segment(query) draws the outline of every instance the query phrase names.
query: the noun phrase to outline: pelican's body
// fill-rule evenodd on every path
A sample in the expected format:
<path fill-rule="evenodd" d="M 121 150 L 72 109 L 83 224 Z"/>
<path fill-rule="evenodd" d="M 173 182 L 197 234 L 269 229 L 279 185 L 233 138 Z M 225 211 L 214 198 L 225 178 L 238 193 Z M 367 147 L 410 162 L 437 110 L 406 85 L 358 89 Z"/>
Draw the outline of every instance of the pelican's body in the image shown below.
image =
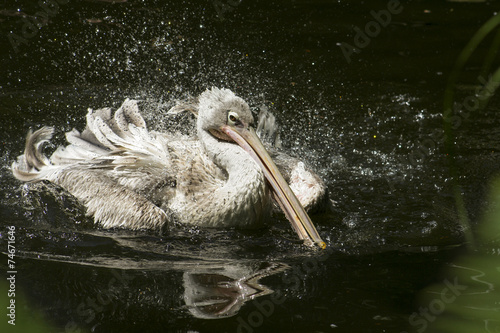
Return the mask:
<path fill-rule="evenodd" d="M 280 181 L 273 178 L 278 171 L 267 165 L 268 156 L 259 161 L 261 147 L 251 148 L 261 143 L 254 143 L 256 136 L 248 131 L 248 126 L 254 122 L 248 104 L 228 90 L 213 88 L 202 93 L 198 100 L 197 136 L 182 136 L 148 130 L 135 101 L 127 99 L 114 114 L 109 108 L 89 111 L 87 115 L 87 128 L 81 133 L 75 130 L 65 134 L 70 145 L 56 149 L 50 160 L 41 153 L 42 144 L 51 138 L 53 129 L 45 127 L 33 133 L 28 133 L 25 152 L 13 165 L 13 173 L 17 178 L 25 181 L 48 180 L 61 186 L 73 195 L 86 206 L 88 215 L 93 215 L 96 223 L 106 228 L 121 227 L 131 229 L 162 229 L 171 219 L 183 223 L 215 227 L 253 227 L 261 225 L 271 213 L 271 183 L 273 193 L 290 220 L 303 213 L 294 211 L 286 213 L 295 205 L 287 192 L 288 185 L 281 185 Z M 326 194 L 321 182 L 317 184 L 311 183 L 311 193 L 319 194 L 318 198 L 306 199 L 312 202 L 320 200 Z M 309 181 L 299 176 L 298 186 L 309 186 Z M 318 235 L 313 243 L 321 242 Z M 294 178 L 292 169 L 288 178 Z"/>

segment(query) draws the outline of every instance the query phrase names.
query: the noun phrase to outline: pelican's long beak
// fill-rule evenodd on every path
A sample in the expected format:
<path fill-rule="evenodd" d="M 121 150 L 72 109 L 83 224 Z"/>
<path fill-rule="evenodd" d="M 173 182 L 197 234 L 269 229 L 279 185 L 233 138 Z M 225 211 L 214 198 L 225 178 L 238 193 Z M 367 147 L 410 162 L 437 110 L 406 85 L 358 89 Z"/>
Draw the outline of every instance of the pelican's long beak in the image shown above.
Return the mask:
<path fill-rule="evenodd" d="M 235 127 L 228 125 L 224 125 L 219 129 L 222 131 L 249 153 L 262 169 L 266 178 L 270 184 L 273 190 L 273 194 L 296 232 L 306 245 L 311 246 L 316 245 L 323 249 L 326 249 L 326 244 L 320 237 L 316 229 L 305 210 L 302 206 L 297 198 L 286 182 L 275 164 L 252 128 L 242 127 Z"/>

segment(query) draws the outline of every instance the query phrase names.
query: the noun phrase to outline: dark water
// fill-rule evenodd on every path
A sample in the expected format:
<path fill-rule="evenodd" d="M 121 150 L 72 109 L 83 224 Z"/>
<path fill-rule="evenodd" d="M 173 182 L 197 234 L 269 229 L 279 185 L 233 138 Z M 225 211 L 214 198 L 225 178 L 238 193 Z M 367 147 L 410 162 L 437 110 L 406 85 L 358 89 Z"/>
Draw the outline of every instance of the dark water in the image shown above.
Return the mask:
<path fill-rule="evenodd" d="M 443 128 L 443 95 L 456 58 L 477 30 L 500 9 L 499 1 L 402 1 L 273 1 L 74 1 L 61 1 L 58 6 L 46 7 L 51 15 L 34 17 L 44 6 L 32 1 L 11 1 L 0 6 L 0 169 L 1 269 L 7 271 L 8 226 L 15 226 L 17 326 L 8 325 L 3 313 L 0 326 L 8 331 L 51 332 L 271 332 L 373 332 L 432 331 L 434 320 L 414 314 L 421 310 L 419 291 L 434 283 L 444 282 L 443 273 L 465 249 L 466 233 L 459 222 Z M 72 198 L 46 183 L 25 187 L 12 177 L 9 166 L 24 148 L 24 133 L 43 124 L 57 127 L 56 138 L 48 151 L 65 142 L 63 132 L 84 126 L 87 107 L 119 106 L 126 97 L 144 100 L 144 114 L 151 127 L 167 128 L 164 115 L 176 100 L 195 95 L 212 86 L 229 88 L 247 100 L 255 112 L 266 107 L 277 116 L 284 150 L 309 162 L 327 182 L 334 207 L 312 218 L 329 249 L 319 254 L 299 246 L 285 219 L 276 218 L 274 226 L 259 231 L 212 230 L 175 227 L 168 236 L 91 228 L 82 208 Z M 476 229 L 488 204 L 486 193 L 490 179 L 498 173 L 500 144 L 499 101 L 494 96 L 485 109 L 462 116 L 454 131 L 455 165 L 472 230 Z M 485 83 L 480 78 L 494 33 L 483 42 L 465 66 L 456 87 L 455 101 L 464 101 Z M 487 332 L 498 332 L 500 319 L 497 311 L 492 324 L 479 325 Z M 8 306 L 7 285 L 2 285 L 2 310 Z M 493 69 L 499 66 L 498 55 L 493 54 Z M 361 36 L 356 29 L 367 29 L 369 35 Z"/>

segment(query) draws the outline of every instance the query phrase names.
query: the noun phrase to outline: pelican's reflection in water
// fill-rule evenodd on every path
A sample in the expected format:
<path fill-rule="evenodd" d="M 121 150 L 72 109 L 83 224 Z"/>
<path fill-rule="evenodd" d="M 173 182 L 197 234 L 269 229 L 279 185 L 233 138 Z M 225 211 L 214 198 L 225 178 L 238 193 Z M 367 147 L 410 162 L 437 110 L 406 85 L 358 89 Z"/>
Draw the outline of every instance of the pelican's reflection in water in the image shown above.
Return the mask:
<path fill-rule="evenodd" d="M 218 266 L 216 265 L 210 265 L 191 271 L 186 271 L 183 276 L 184 292 L 184 299 L 190 313 L 195 317 L 205 319 L 227 318 L 236 315 L 245 302 L 272 293 L 273 291 L 258 281 L 267 276 L 273 275 L 288 269 L 289 265 L 278 263 L 266 263 L 246 265 L 240 264 Z"/>
<path fill-rule="evenodd" d="M 32 309 L 40 309 L 60 332 L 129 332 L 130 325 L 143 325 L 151 331 L 163 331 L 167 322 L 170 331 L 185 331 L 186 318 L 201 318 L 201 322 L 193 321 L 193 326 L 209 324 L 205 319 L 226 318 L 237 315 L 247 301 L 272 293 L 281 283 L 280 273 L 288 269 L 287 265 L 271 260 L 220 258 L 229 255 L 229 250 L 221 254 L 222 247 L 217 247 L 218 257 L 209 250 L 203 251 L 203 257 L 192 254 L 184 255 L 187 249 L 179 247 L 165 254 L 165 246 L 157 246 L 161 242 L 154 238 L 124 236 L 106 237 L 102 233 L 88 234 L 71 234 L 74 240 L 69 240 L 68 233 L 51 232 L 51 241 L 57 238 L 58 244 L 72 244 L 71 253 L 64 247 L 50 247 L 50 253 L 30 239 L 31 243 L 24 242 L 31 233 L 17 232 L 19 243 L 32 244 L 32 248 L 25 247 L 19 270 L 25 272 L 16 279 L 16 287 L 22 290 Z M 262 278 L 275 275 L 268 280 Z"/>

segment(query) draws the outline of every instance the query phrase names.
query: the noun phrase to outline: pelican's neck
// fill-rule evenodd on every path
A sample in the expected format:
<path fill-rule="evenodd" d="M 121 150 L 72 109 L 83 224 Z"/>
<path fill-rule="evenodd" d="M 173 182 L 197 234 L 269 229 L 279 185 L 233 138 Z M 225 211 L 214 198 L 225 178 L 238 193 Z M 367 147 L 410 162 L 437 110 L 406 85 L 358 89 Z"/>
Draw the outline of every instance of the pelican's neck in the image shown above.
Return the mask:
<path fill-rule="evenodd" d="M 227 173 L 227 182 L 213 194 L 214 200 L 211 200 L 216 207 L 212 208 L 224 217 L 227 226 L 251 227 L 262 223 L 264 216 L 268 214 L 269 205 L 269 201 L 267 186 L 262 170 L 249 154 L 236 144 L 218 140 L 206 131 L 198 129 L 198 136 L 208 156 L 222 169 Z M 223 222 L 219 220 L 219 225 Z"/>
<path fill-rule="evenodd" d="M 198 135 L 204 149 L 207 154 L 218 166 L 227 171 L 229 178 L 234 178 L 233 181 L 244 179 L 246 175 L 241 173 L 242 168 L 248 168 L 251 174 L 257 173 L 262 174 L 260 168 L 250 155 L 235 143 L 226 142 L 218 139 L 209 133 L 203 130 L 199 130 Z"/>

